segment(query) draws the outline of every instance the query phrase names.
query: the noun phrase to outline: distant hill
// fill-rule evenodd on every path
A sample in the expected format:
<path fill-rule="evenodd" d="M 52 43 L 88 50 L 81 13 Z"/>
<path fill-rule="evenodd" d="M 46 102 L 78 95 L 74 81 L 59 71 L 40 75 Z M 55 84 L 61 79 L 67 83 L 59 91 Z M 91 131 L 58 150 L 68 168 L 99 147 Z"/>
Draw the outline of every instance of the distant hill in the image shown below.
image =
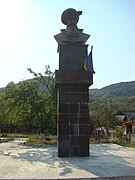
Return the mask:
<path fill-rule="evenodd" d="M 135 81 L 130 81 L 128 82 L 122 82 L 114 84 L 109 85 L 104 87 L 100 89 L 90 89 L 90 95 L 105 98 L 114 97 L 129 96 L 135 96 Z M 5 87 L 1 87 L 3 88 L 0 88 L 0 93 L 6 92 L 5 91 Z M 33 79 L 29 79 L 31 80 L 25 80 L 28 81 L 36 81 Z M 18 87 L 20 83 L 17 83 L 19 84 L 16 84 Z M 40 87 L 41 89 L 45 87 Z"/>
<path fill-rule="evenodd" d="M 135 110 L 135 81 L 132 81 L 128 82 L 122 82 L 114 84 L 104 87 L 100 89 L 90 89 L 90 101 L 91 109 L 99 109 L 103 107 L 111 106 L 111 107 L 114 111 L 121 110 Z"/>
<path fill-rule="evenodd" d="M 118 83 L 103 87 L 104 88 L 98 89 L 91 89 L 89 90 L 90 98 L 90 103 L 91 109 L 99 109 L 105 107 L 111 102 L 111 105 L 114 110 L 135 110 L 135 81 L 132 81 L 128 82 L 122 82 Z M 5 92 L 5 88 L 0 88 L 0 92 L 1 94 Z M 42 85 L 39 89 L 39 92 L 43 91 L 44 87 Z M 30 80 L 34 81 L 34 79 L 29 80 L 32 81 Z M 16 85 L 19 86 L 19 84 Z"/>
<path fill-rule="evenodd" d="M 122 82 L 114 84 L 109 85 L 104 87 L 100 89 L 90 89 L 90 95 L 103 96 L 107 97 L 112 96 L 135 96 L 135 81 L 130 81 L 128 82 Z M 0 88 L 0 93 L 3 92 L 5 92 L 5 87 L 1 87 L 3 88 Z M 30 81 L 32 80 L 32 81 L 35 79 L 29 79 L 31 80 L 27 80 L 25 81 Z M 15 84 L 18 86 L 20 83 Z"/>
<path fill-rule="evenodd" d="M 3 87 L 1 88 L 0 89 L 0 93 L 4 93 L 5 92 L 5 88 Z"/>
<path fill-rule="evenodd" d="M 36 78 L 31 78 L 33 79 L 28 79 L 21 82 L 20 80 L 20 82 L 15 84 L 18 89 L 19 87 L 20 86 L 22 82 L 35 82 L 36 84 L 37 80 Z M 45 87 L 41 84 L 39 88 L 39 92 L 41 92 L 46 91 Z M 6 87 L 2 87 L 1 89 L 0 87 L 0 93 L 5 93 L 6 89 Z"/>
<path fill-rule="evenodd" d="M 102 97 L 102 98 L 105 97 L 103 98 L 107 97 L 106 98 L 110 97 L 114 97 L 129 96 L 135 96 L 135 81 L 131 81 L 129 82 L 122 82 L 118 83 L 103 87 L 104 88 L 98 89 L 90 89 L 90 95 Z"/>

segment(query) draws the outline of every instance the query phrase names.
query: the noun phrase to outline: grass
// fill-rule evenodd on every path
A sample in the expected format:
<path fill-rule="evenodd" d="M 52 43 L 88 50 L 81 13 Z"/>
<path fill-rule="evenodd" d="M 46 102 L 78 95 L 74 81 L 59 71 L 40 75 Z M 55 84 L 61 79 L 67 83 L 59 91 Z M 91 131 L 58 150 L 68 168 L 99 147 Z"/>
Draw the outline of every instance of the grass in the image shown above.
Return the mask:
<path fill-rule="evenodd" d="M 110 139 L 112 140 L 109 140 L 109 142 L 106 142 L 106 140 L 102 140 L 101 138 L 101 141 L 96 141 L 98 140 L 94 141 L 90 141 L 90 144 L 97 144 L 108 143 L 112 144 L 110 143 L 115 144 L 117 144 L 124 147 L 130 147 L 135 148 L 135 142 L 129 142 L 127 143 L 125 139 L 121 139 L 123 140 L 121 142 L 120 140 L 115 138 L 114 140 Z"/>
<path fill-rule="evenodd" d="M 0 143 L 7 143 L 5 142 L 13 141 L 13 138 L 9 138 L 7 139 L 0 139 Z"/>
<path fill-rule="evenodd" d="M 50 140 L 49 138 L 49 140 L 45 138 L 41 138 L 40 135 L 31 135 L 30 134 L 29 139 L 26 143 L 26 145 L 39 145 L 43 144 L 41 145 L 46 144 L 48 145 L 55 144 L 57 143 L 57 136 L 53 135 L 49 135 Z"/>
<path fill-rule="evenodd" d="M 7 134 L 6 138 L 9 138 L 7 139 L 1 139 L 0 137 L 0 143 L 4 143 L 7 142 L 12 141 L 16 138 L 29 138 L 26 143 L 26 145 L 40 145 L 43 144 L 41 145 L 45 144 L 48 145 L 57 144 L 57 136 L 55 135 L 49 135 L 49 140 L 45 138 L 42 138 L 41 140 L 41 136 L 36 134 Z M 128 143 L 123 140 L 123 141 L 116 140 L 108 143 L 114 143 L 124 147 L 131 147 L 135 148 L 135 142 L 130 142 Z M 103 141 L 99 142 L 100 141 L 90 141 L 90 144 L 99 144 L 103 143 Z M 105 140 L 104 143 L 107 143 Z"/>
<path fill-rule="evenodd" d="M 12 141 L 16 138 L 22 138 L 29 137 L 27 135 L 19 134 L 13 134 L 3 133 L 5 134 L 0 134 L 0 143 L 5 143 L 11 141 Z"/>
<path fill-rule="evenodd" d="M 128 142 L 130 143 L 122 142 L 114 142 L 117 144 L 124 147 L 130 147 L 135 148 L 135 142 Z"/>
<path fill-rule="evenodd" d="M 29 135 L 25 134 L 7 134 L 7 137 L 16 138 L 29 138 Z"/>
<path fill-rule="evenodd" d="M 49 135 L 49 138 L 48 138 L 45 137 L 41 139 L 41 136 L 36 134 L 5 134 L 5 137 L 3 137 L 8 139 L 1 139 L 0 137 L 0 143 L 4 143 L 7 142 L 12 141 L 16 138 L 29 138 L 26 143 L 26 145 L 39 145 L 48 144 L 46 145 L 56 144 L 57 142 L 57 136 L 53 135 Z"/>

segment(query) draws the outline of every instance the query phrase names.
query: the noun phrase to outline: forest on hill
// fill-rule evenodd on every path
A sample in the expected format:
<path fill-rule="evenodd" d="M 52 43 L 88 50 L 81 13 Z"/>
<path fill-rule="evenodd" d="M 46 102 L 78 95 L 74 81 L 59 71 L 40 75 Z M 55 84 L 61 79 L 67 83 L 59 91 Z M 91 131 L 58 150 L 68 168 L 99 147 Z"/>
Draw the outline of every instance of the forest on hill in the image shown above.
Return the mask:
<path fill-rule="evenodd" d="M 90 101 L 91 109 L 93 110 L 100 108 L 106 107 L 107 108 L 112 108 L 112 110 L 116 112 L 117 111 L 131 110 L 135 110 L 135 81 L 131 81 L 129 82 L 122 82 L 114 84 L 104 87 L 100 89 L 90 89 L 89 94 L 90 92 Z"/>
<path fill-rule="evenodd" d="M 104 88 L 98 89 L 91 89 L 90 92 L 91 95 L 101 97 L 107 98 L 112 97 L 120 97 L 127 96 L 125 97 L 131 96 L 135 96 L 135 81 L 131 81 L 127 82 L 122 82 L 118 83 L 103 87 Z"/>
<path fill-rule="evenodd" d="M 40 132 L 46 129 L 50 133 L 56 133 L 57 121 L 56 105 L 57 103 L 57 95 L 56 90 L 54 84 L 54 73 L 51 71 L 49 66 L 46 66 L 44 76 L 40 73 L 36 73 L 29 69 L 30 73 L 33 73 L 34 79 L 24 81 L 17 84 L 11 82 L 4 88 L 0 88 L 0 131 L 3 132 L 16 132 L 14 131 L 20 132 L 31 133 Z M 135 80 L 130 82 L 123 82 L 107 86 L 103 88 L 99 89 L 90 89 L 89 92 L 90 121 L 91 120 L 96 123 L 98 119 L 104 127 L 109 128 L 114 128 L 118 123 L 115 119 L 114 115 L 118 111 L 131 110 L 135 110 Z"/>
<path fill-rule="evenodd" d="M 127 82 L 122 82 L 114 84 L 109 85 L 104 87 L 100 89 L 90 89 L 90 96 L 102 98 L 106 98 L 123 97 L 130 97 L 135 96 L 135 81 L 131 81 Z M 0 89 L 0 93 L 4 93 L 6 91 L 6 87 L 1 87 Z M 44 87 L 44 85 L 43 87 L 41 83 L 40 90 L 38 91 L 43 91 Z M 35 81 L 35 78 L 32 78 L 34 79 L 26 80 L 27 81 Z M 17 84 L 16 85 L 16 86 L 20 86 L 19 85 L 21 82 Z"/>

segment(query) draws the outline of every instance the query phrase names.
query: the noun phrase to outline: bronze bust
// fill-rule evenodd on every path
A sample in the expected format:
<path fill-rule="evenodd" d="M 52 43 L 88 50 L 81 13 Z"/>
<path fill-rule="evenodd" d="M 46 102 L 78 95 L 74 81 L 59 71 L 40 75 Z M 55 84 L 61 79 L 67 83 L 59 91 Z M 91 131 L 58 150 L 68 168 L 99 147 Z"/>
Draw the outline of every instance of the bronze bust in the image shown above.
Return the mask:
<path fill-rule="evenodd" d="M 82 11 L 77 11 L 74 9 L 70 8 L 68 9 L 67 9 L 62 13 L 61 20 L 63 24 L 67 25 L 66 29 L 61 29 L 61 33 L 58 34 L 54 36 L 56 40 L 59 43 L 57 44 L 66 43 L 81 43 L 85 44 L 85 43 L 89 37 L 89 35 L 88 34 L 84 34 L 82 29 L 78 29 L 77 24 L 79 20 L 79 17 L 82 13 Z"/>

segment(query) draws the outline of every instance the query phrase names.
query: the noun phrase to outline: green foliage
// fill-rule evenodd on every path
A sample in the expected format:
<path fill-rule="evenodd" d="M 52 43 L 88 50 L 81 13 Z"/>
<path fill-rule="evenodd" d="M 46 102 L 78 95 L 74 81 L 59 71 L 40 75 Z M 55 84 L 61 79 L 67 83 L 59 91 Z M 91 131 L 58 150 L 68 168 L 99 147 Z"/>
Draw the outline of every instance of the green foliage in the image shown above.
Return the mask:
<path fill-rule="evenodd" d="M 2 96 L 0 104 L 0 129 L 5 129 L 9 128 L 9 132 L 10 132 L 10 128 L 9 127 L 14 125 L 16 121 L 16 107 L 14 105 L 15 100 L 14 98 L 16 94 L 16 87 L 14 83 L 12 82 L 7 85 L 5 94 Z"/>
<path fill-rule="evenodd" d="M 116 126 L 115 129 L 115 136 L 120 140 L 118 141 L 122 142 L 122 137 L 125 130 L 126 129 L 122 126 Z"/>
<path fill-rule="evenodd" d="M 57 97 L 56 90 L 54 84 L 54 73 L 51 72 L 50 67 L 51 66 L 45 66 L 45 71 L 43 76 L 41 73 L 36 73 L 30 69 L 28 69 L 30 72 L 31 73 L 36 77 L 36 81 L 37 81 L 40 87 L 40 94 L 41 94 L 43 99 L 42 100 L 41 109 L 42 107 L 43 112 L 39 114 L 40 120 L 40 127 L 41 131 L 42 131 L 46 130 L 51 132 L 52 133 L 56 133 L 56 118 L 57 120 L 56 111 Z M 44 90 L 41 89 L 41 87 L 44 87 Z M 43 110 L 43 106 L 44 104 L 44 108 Z"/>
<path fill-rule="evenodd" d="M 54 85 L 54 73 L 51 72 L 49 66 L 45 66 L 45 76 L 44 76 L 40 73 L 36 74 L 30 69 L 28 70 L 32 73 L 37 77 L 32 81 L 26 81 L 22 82 L 17 86 L 12 82 L 8 84 L 6 88 L 6 92 L 2 95 L 0 97 L 1 101 L 0 102 L 0 130 L 6 132 L 17 132 L 15 131 L 27 133 L 42 132 L 47 131 L 50 133 L 56 133 L 56 91 Z M 41 86 L 45 88 L 41 91 L 39 91 L 39 90 Z"/>
<path fill-rule="evenodd" d="M 54 135 L 49 135 L 49 140 L 45 139 L 47 138 L 41 139 L 41 136 L 39 135 L 30 135 L 28 141 L 25 143 L 28 145 L 39 145 L 43 144 L 41 145 L 46 144 L 51 145 L 49 144 L 53 145 L 51 144 L 57 144 L 57 137 Z"/>
<path fill-rule="evenodd" d="M 6 132 L 20 132 L 31 133 L 48 131 L 49 133 L 56 134 L 56 100 L 57 102 L 56 90 L 54 84 L 54 73 L 50 71 L 50 66 L 45 66 L 45 70 L 44 74 L 40 73 L 36 73 L 29 68 L 29 72 L 33 74 L 34 78 L 30 80 L 24 81 L 18 84 L 14 84 L 13 82 L 9 83 L 6 88 L 0 88 L 0 130 Z M 115 112 L 119 111 L 130 110 L 135 110 L 135 81 L 130 81 L 132 82 L 119 83 L 105 87 L 101 89 L 90 89 L 90 109 L 92 122 L 92 126 L 97 126 L 97 121 L 99 121 L 101 125 L 107 128 L 114 128 L 121 123 L 116 120 L 114 116 Z"/>
<path fill-rule="evenodd" d="M 116 97 L 135 96 L 135 81 L 132 81 L 128 82 L 123 82 L 114 84 L 104 87 L 100 89 L 92 89 L 90 90 L 90 94 L 98 97 L 108 98 L 111 97 Z"/>
<path fill-rule="evenodd" d="M 123 142 L 119 141 L 121 142 L 116 142 L 116 144 L 117 144 L 124 147 L 130 147 L 135 148 L 135 142 L 125 143 L 127 142 Z"/>
<path fill-rule="evenodd" d="M 115 115 L 117 111 L 131 110 L 135 110 L 135 81 L 130 81 L 132 82 L 119 83 L 105 87 L 101 89 L 90 89 L 90 105 L 91 117 L 95 124 L 97 124 L 97 120 L 99 120 L 100 124 L 108 129 L 108 128 L 112 128 L 114 129 L 117 125 L 121 125 L 121 123 L 115 119 L 114 113 Z"/>

